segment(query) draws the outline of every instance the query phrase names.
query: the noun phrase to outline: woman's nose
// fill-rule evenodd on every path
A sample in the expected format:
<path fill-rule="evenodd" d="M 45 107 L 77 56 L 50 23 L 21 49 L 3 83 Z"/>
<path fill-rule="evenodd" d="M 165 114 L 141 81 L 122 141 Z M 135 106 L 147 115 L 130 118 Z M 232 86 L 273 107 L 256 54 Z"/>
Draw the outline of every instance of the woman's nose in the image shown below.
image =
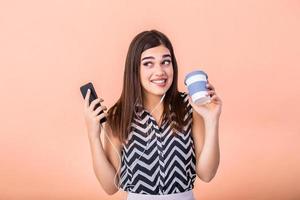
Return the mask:
<path fill-rule="evenodd" d="M 162 65 L 158 64 L 156 67 L 156 70 L 155 70 L 157 74 L 162 75 L 166 74 L 165 73 L 165 71 Z"/>

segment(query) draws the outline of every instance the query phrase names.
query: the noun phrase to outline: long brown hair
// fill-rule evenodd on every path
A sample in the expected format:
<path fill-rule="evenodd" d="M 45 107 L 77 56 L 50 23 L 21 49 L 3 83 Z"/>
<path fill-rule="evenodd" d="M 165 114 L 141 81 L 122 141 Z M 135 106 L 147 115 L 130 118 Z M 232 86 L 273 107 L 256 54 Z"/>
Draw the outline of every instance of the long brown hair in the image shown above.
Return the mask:
<path fill-rule="evenodd" d="M 171 121 L 171 127 L 173 130 L 182 131 L 182 127 L 188 122 L 183 120 L 186 112 L 186 106 L 183 106 L 183 100 L 181 97 L 177 87 L 178 75 L 178 68 L 172 45 L 166 35 L 156 30 L 151 30 L 149 31 L 144 31 L 135 36 L 130 45 L 127 54 L 125 65 L 123 84 L 123 87 L 121 95 L 117 102 L 108 110 L 108 122 L 114 135 L 118 137 L 121 142 L 123 142 L 127 139 L 128 135 L 131 130 L 131 123 L 133 118 L 136 113 L 137 104 L 143 105 L 142 87 L 139 74 L 140 74 L 140 61 L 142 52 L 146 50 L 161 45 L 163 45 L 170 50 L 173 69 L 173 81 L 164 98 L 164 112 L 163 117 Z M 169 104 L 172 109 L 170 111 Z"/>

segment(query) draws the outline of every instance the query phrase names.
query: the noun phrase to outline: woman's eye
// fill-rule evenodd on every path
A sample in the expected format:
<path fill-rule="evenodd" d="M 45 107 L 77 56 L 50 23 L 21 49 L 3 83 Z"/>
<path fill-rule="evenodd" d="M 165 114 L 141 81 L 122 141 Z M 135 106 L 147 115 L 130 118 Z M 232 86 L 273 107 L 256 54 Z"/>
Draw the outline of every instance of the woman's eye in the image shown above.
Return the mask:
<path fill-rule="evenodd" d="M 146 62 L 142 64 L 145 66 L 151 66 L 152 63 L 150 62 Z"/>
<path fill-rule="evenodd" d="M 164 60 L 162 63 L 162 64 L 169 65 L 171 62 L 171 60 Z M 145 66 L 151 66 L 152 64 L 152 62 L 146 62 L 142 64 Z"/>
<path fill-rule="evenodd" d="M 168 66 L 171 62 L 170 60 L 166 60 L 164 61 L 163 62 L 163 63 L 167 63 Z"/>

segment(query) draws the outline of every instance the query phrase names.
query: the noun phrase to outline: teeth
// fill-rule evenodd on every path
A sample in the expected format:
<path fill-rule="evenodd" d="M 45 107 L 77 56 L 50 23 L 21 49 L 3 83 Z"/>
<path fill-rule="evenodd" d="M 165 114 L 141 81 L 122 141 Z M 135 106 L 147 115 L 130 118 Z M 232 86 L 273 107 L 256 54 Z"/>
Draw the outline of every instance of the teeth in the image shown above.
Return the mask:
<path fill-rule="evenodd" d="M 156 80 L 151 82 L 158 83 L 164 83 L 166 81 L 164 80 Z"/>

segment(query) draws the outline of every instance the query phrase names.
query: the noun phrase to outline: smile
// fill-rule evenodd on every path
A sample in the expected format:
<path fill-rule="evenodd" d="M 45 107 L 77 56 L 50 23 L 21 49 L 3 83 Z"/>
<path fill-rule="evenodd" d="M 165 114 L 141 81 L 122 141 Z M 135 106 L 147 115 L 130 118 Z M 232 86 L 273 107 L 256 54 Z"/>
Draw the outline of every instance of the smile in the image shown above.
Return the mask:
<path fill-rule="evenodd" d="M 160 80 L 152 80 L 151 82 L 158 86 L 163 87 L 166 85 L 166 79 L 162 79 Z"/>

